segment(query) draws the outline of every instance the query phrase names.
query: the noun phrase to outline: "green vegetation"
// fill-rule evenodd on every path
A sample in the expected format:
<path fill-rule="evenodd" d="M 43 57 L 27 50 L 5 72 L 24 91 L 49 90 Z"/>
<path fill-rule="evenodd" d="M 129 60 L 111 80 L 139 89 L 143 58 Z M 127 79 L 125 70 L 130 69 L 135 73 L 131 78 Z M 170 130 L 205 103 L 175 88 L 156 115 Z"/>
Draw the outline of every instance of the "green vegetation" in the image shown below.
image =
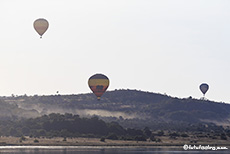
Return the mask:
<path fill-rule="evenodd" d="M 119 117 L 106 116 L 102 114 L 98 116 L 106 121 L 116 121 L 125 127 L 136 127 L 137 124 L 141 128 L 147 126 L 151 129 L 155 127 L 155 122 L 159 123 L 159 121 L 164 122 L 175 122 L 196 123 L 206 121 L 230 122 L 229 120 L 230 116 L 230 104 L 220 103 L 207 100 L 202 100 L 192 99 L 192 97 L 181 99 L 172 97 L 165 95 L 153 93 L 134 90 L 116 90 L 106 92 L 101 99 L 101 101 L 97 101 L 94 94 L 64 95 L 36 96 L 38 95 L 30 96 L 25 95 L 21 96 L 7 97 L 2 97 L 0 103 L 1 108 L 0 117 L 33 117 L 53 113 L 69 113 L 87 116 L 91 112 L 86 112 L 90 110 L 92 111 L 101 110 L 105 111 L 125 113 Z M 128 118 L 124 115 L 131 115 L 132 118 Z"/>
<path fill-rule="evenodd" d="M 37 137 L 62 137 L 66 139 L 69 137 L 87 137 L 92 138 L 97 137 L 106 139 L 119 140 L 147 141 L 162 142 L 162 138 L 166 136 L 172 139 L 182 138 L 187 139 L 194 136 L 200 138 L 208 138 L 213 139 L 228 140 L 230 136 L 230 131 L 229 127 L 218 126 L 214 123 L 219 123 L 230 124 L 230 104 L 213 102 L 208 100 L 198 100 L 191 97 L 181 99 L 159 94 L 134 90 L 117 90 L 106 92 L 98 102 L 93 94 L 65 95 L 38 96 L 36 95 L 32 96 L 22 95 L 24 96 L 1 97 L 0 102 L 0 136 L 15 136 L 20 137 L 24 136 Z M 99 111 L 104 111 L 111 113 L 107 115 L 100 114 L 96 116 L 89 115 L 91 111 L 98 111 L 92 113 L 100 113 Z M 20 142 L 25 141 L 21 137 Z M 190 142 L 197 142 L 195 139 Z"/>
<path fill-rule="evenodd" d="M 101 137 L 100 141 L 103 142 L 105 142 L 105 137 Z"/>
<path fill-rule="evenodd" d="M 118 140 L 118 136 L 125 136 L 130 138 L 134 138 L 137 136 L 144 136 L 144 132 L 142 130 L 130 129 L 125 129 L 117 123 L 114 122 L 110 123 L 106 123 L 97 117 L 87 118 L 81 118 L 77 115 L 68 114 L 64 114 L 64 115 L 52 113 L 52 114 L 32 119 L 24 119 L 11 121 L 7 120 L 8 121 L 1 121 L 0 126 L 0 131 L 1 135 L 6 136 L 18 136 L 16 137 L 22 136 L 21 138 L 22 142 L 26 138 L 23 136 L 38 137 L 64 137 L 64 140 L 66 140 L 66 137 L 102 137 L 106 136 L 107 140 L 108 139 Z"/>
<path fill-rule="evenodd" d="M 40 140 L 36 139 L 35 138 L 34 143 L 39 143 L 39 141 Z"/>
<path fill-rule="evenodd" d="M 145 129 L 124 128 L 116 122 L 105 122 L 97 117 L 86 118 L 82 118 L 78 115 L 66 114 L 63 115 L 54 113 L 35 118 L 15 120 L 6 120 L 0 121 L 0 136 L 13 136 L 20 137 L 20 143 L 26 140 L 26 136 L 37 138 L 44 137 L 48 138 L 59 137 L 63 137 L 63 141 L 67 141 L 67 138 L 78 137 L 96 138 L 100 138 L 103 143 L 106 139 L 115 140 L 124 140 L 143 141 L 147 141 L 162 142 L 161 138 L 167 137 L 171 139 L 195 137 L 196 138 L 207 138 L 224 140 L 228 140 L 229 136 L 230 128 L 228 127 L 217 126 L 213 124 L 193 124 L 183 128 L 187 131 L 173 130 L 156 130 L 158 131 L 151 130 L 147 127 L 143 128 Z M 33 143 L 39 142 L 36 138 Z"/>

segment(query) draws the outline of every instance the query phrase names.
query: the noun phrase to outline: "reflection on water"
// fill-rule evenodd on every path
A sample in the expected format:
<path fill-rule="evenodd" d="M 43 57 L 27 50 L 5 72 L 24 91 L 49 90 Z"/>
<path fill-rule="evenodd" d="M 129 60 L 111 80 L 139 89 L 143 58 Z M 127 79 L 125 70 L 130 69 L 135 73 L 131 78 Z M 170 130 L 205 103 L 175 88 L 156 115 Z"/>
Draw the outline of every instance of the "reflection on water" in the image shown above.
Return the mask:
<path fill-rule="evenodd" d="M 152 148 L 146 147 L 117 147 L 109 146 L 105 147 L 101 146 L 0 146 L 0 153 L 9 154 L 9 153 L 20 154 L 71 154 L 148 154 L 152 153 L 157 154 L 162 154 L 181 153 L 192 154 L 199 153 L 199 154 L 203 153 L 226 154 L 230 152 L 226 150 L 224 151 L 185 151 L 181 148 L 175 147 L 150 147 Z"/>

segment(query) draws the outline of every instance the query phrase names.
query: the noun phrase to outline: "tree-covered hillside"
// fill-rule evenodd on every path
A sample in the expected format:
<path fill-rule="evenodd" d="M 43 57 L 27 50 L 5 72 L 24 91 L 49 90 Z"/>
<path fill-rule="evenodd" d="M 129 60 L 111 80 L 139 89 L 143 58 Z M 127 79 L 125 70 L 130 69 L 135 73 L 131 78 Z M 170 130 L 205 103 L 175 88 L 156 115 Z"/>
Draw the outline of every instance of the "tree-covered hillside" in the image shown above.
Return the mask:
<path fill-rule="evenodd" d="M 38 111 L 37 113 L 37 110 L 33 109 L 23 109 L 18 107 L 17 103 L 10 103 L 1 99 L 0 102 L 0 120 L 6 119 L 19 118 L 23 118 L 32 117 L 30 118 L 36 117 L 40 115 Z"/>
<path fill-rule="evenodd" d="M 79 115 L 53 113 L 48 115 L 44 115 L 40 117 L 27 119 L 9 120 L 0 120 L 0 136 L 12 136 L 21 137 L 19 141 L 21 142 L 26 140 L 25 136 L 37 138 L 44 137 L 50 138 L 57 137 L 64 137 L 64 141 L 66 141 L 66 137 L 72 138 L 73 137 L 84 137 L 91 138 L 100 137 L 102 142 L 106 139 L 118 140 L 126 140 L 147 141 L 162 142 L 158 137 L 163 136 L 177 140 L 175 139 L 178 137 L 187 138 L 196 136 L 196 138 L 205 137 L 209 139 L 216 139 L 227 140 L 230 136 L 230 128 L 225 128 L 211 124 L 197 124 L 183 125 L 182 129 L 172 129 L 170 128 L 165 131 L 162 129 L 154 130 L 147 127 L 142 129 L 124 128 L 116 122 L 105 122 L 97 117 L 85 118 L 80 117 Z"/>
<path fill-rule="evenodd" d="M 8 103 L 12 106 L 16 106 L 17 110 L 22 109 L 21 112 L 28 111 L 41 115 L 53 113 L 70 113 L 85 116 L 96 115 L 108 122 L 111 121 L 116 121 L 126 127 L 141 127 L 148 126 L 153 128 L 158 124 L 169 123 L 173 122 L 180 123 L 182 122 L 187 123 L 216 122 L 229 123 L 230 115 L 230 104 L 214 102 L 206 100 L 198 100 L 190 97 L 181 99 L 172 97 L 165 95 L 153 93 L 134 90 L 117 90 L 105 92 L 100 101 L 97 100 L 93 93 L 74 95 L 68 95 L 32 96 L 2 97 L 1 100 L 3 102 L 0 106 L 5 106 L 4 104 Z M 17 115 L 21 114 L 18 110 Z"/>

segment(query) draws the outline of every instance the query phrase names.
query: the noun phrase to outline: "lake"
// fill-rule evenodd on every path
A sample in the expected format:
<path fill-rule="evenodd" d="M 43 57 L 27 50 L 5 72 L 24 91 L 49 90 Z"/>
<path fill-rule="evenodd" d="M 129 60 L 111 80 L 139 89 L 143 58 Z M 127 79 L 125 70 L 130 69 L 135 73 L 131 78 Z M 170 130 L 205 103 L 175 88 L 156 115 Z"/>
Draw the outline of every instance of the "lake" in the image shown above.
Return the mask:
<path fill-rule="evenodd" d="M 119 146 L 121 147 L 115 146 L 117 147 L 111 146 L 62 146 L 0 146 L 0 153 L 9 154 L 9 153 L 20 154 L 71 154 L 148 154 L 152 153 L 156 154 L 181 153 L 191 154 L 198 153 L 203 153 L 226 154 L 230 152 L 228 150 L 220 151 L 204 151 L 206 150 L 192 151 L 193 150 L 186 151 L 179 147 L 131 147 L 127 147 Z"/>
<path fill-rule="evenodd" d="M 117 147 L 109 146 L 105 146 L 107 147 L 101 146 L 0 146 L 0 153 L 9 154 L 9 153 L 20 154 L 148 154 L 152 153 L 157 154 L 164 154 L 179 153 L 184 154 L 182 153 L 190 154 L 201 153 L 226 154 L 230 152 L 230 151 L 226 150 L 220 151 L 208 151 L 202 150 L 194 151 L 190 150 L 186 151 L 179 147 L 126 147 L 120 146 L 122 147 L 115 146 Z"/>

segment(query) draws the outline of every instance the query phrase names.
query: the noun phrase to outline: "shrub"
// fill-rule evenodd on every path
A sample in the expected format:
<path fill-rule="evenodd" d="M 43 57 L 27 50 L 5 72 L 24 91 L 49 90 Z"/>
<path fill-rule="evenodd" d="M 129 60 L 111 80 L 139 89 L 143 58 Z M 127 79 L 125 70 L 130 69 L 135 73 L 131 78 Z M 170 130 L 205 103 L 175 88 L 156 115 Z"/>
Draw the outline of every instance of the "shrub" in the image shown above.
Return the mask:
<path fill-rule="evenodd" d="M 172 132 L 174 133 L 170 133 L 169 136 L 172 137 L 179 137 L 180 135 L 176 132 Z"/>
<path fill-rule="evenodd" d="M 99 140 L 102 142 L 105 142 L 105 137 L 103 137 Z"/>
<path fill-rule="evenodd" d="M 227 137 L 223 132 L 220 137 L 222 141 L 223 140 L 227 140 Z"/>
<path fill-rule="evenodd" d="M 39 143 L 39 140 L 35 139 L 34 142 L 35 143 Z"/>
<path fill-rule="evenodd" d="M 189 137 L 189 135 L 184 133 L 185 134 L 181 134 L 181 137 Z"/>
<path fill-rule="evenodd" d="M 152 134 L 150 137 L 151 142 L 152 141 L 156 141 L 156 139 L 154 135 Z"/>
<path fill-rule="evenodd" d="M 143 136 L 136 136 L 135 139 L 137 141 L 147 141 L 145 137 Z"/>
<path fill-rule="evenodd" d="M 118 140 L 118 138 L 116 134 L 112 133 L 113 134 L 109 134 L 106 138 L 106 139 L 117 140 Z"/>
<path fill-rule="evenodd" d="M 160 138 L 158 138 L 157 137 L 156 142 L 162 142 Z"/>
<path fill-rule="evenodd" d="M 20 139 L 20 140 L 25 141 L 26 140 L 25 136 L 22 136 Z"/>
<path fill-rule="evenodd" d="M 164 135 L 164 131 L 162 130 L 157 132 L 157 136 L 163 136 Z"/>

